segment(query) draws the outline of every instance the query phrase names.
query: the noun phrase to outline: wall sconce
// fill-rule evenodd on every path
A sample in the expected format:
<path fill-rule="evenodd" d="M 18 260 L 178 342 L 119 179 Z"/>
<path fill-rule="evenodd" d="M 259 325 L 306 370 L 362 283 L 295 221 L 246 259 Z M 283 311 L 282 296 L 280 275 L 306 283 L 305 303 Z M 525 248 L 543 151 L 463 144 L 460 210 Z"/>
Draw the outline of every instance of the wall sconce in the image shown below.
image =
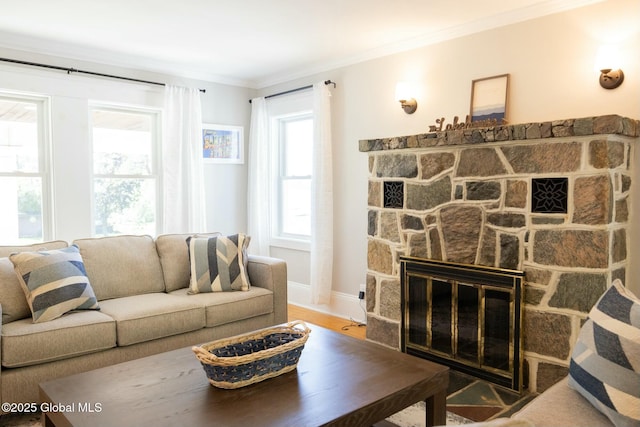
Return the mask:
<path fill-rule="evenodd" d="M 607 68 L 599 70 L 601 71 L 599 82 L 602 87 L 606 89 L 614 89 L 620 86 L 624 79 L 624 72 L 620 69 L 614 70 Z"/>
<path fill-rule="evenodd" d="M 400 102 L 402 109 L 408 114 L 412 114 L 416 111 L 417 107 L 417 102 L 411 95 L 412 88 L 409 83 L 405 82 L 398 82 L 396 86 L 396 100 Z"/>
<path fill-rule="evenodd" d="M 615 68 L 619 62 L 619 55 L 617 49 L 611 46 L 604 46 L 599 49 L 596 61 L 596 67 L 600 72 L 599 82 L 601 86 L 606 89 L 614 89 L 620 86 L 624 79 L 624 74 L 620 68 Z"/>

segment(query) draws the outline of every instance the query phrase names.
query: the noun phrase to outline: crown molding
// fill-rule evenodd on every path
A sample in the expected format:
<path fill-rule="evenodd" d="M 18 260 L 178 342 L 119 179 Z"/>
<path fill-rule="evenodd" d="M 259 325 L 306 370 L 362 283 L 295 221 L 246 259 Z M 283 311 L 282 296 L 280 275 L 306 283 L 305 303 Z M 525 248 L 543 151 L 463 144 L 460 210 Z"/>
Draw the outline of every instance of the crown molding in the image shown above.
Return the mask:
<path fill-rule="evenodd" d="M 266 78 L 255 82 L 256 89 L 261 89 L 314 74 L 325 72 L 374 59 L 428 46 L 493 29 L 550 15 L 602 2 L 606 0 L 550 0 L 545 2 L 535 4 L 530 6 L 481 19 L 443 30 L 424 34 L 420 36 L 400 42 L 390 44 L 355 55 L 337 60 L 298 69 L 284 75 Z"/>

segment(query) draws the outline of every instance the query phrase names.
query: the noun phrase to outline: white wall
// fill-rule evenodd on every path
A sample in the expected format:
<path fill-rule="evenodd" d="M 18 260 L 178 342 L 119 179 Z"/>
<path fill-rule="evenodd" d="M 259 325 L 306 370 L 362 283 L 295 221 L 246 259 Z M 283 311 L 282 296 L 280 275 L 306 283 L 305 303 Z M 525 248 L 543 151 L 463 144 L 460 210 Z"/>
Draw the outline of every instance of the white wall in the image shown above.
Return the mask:
<path fill-rule="evenodd" d="M 91 171 L 90 167 L 88 102 L 96 101 L 157 108 L 163 107 L 163 87 L 159 86 L 126 82 L 121 80 L 91 77 L 78 74 L 67 75 L 64 71 L 54 71 L 0 62 L 0 91 L 23 92 L 49 96 L 51 101 L 51 128 L 54 192 L 54 238 L 70 241 L 77 238 L 90 236 L 92 232 L 90 194 Z M 240 125 L 245 127 L 245 146 L 248 139 L 248 129 L 250 110 L 248 100 L 254 91 L 249 89 L 206 82 L 181 79 L 170 76 L 77 61 L 68 59 L 34 54 L 7 49 L 0 49 L 0 56 L 13 59 L 73 68 L 204 89 L 206 93 L 201 94 L 204 122 L 229 125 Z M 208 228 L 212 231 L 220 231 L 229 234 L 246 230 L 246 206 L 247 164 L 239 165 L 204 164 L 205 172 Z"/>
<path fill-rule="evenodd" d="M 367 154 L 358 152 L 358 140 L 365 139 L 424 133 L 437 117 L 445 117 L 448 124 L 456 115 L 463 119 L 468 114 L 472 80 L 505 73 L 511 74 L 508 117 L 511 124 L 614 114 L 640 119 L 640 29 L 638 23 L 640 4 L 637 0 L 611 0 L 576 10 L 549 16 L 326 72 L 260 90 L 261 96 L 327 79 L 337 82 L 337 88 L 332 90 L 335 198 L 334 290 L 349 295 L 357 295 L 360 283 L 364 283 L 366 276 L 367 226 Z M 599 45 L 616 43 L 622 55 L 625 80 L 619 89 L 608 91 L 601 88 L 598 82 L 599 73 L 593 69 Z M 418 110 L 412 115 L 406 115 L 394 99 L 395 83 L 402 80 L 409 80 L 419 83 Z M 640 210 L 640 201 L 633 209 L 632 215 Z M 633 185 L 636 189 L 640 180 L 636 177 Z M 640 198 L 640 190 L 635 189 L 636 199 Z M 631 252 L 640 254 L 635 246 Z"/>

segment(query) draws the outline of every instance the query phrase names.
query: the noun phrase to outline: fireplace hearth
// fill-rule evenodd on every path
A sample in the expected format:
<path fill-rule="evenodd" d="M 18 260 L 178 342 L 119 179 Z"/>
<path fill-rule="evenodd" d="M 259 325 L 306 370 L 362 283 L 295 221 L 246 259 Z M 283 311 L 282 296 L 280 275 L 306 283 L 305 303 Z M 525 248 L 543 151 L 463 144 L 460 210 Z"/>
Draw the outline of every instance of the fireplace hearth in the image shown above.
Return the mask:
<path fill-rule="evenodd" d="M 522 392 L 522 349 L 521 326 L 522 288 L 523 272 L 519 271 L 461 264 L 414 258 L 402 257 L 400 263 L 402 317 L 401 326 L 401 351 L 440 363 L 460 371 L 511 389 L 518 392 Z"/>
<path fill-rule="evenodd" d="M 521 375 L 514 368 L 515 390 L 520 382 L 532 392 L 542 392 L 567 374 L 571 352 L 581 325 L 594 303 L 616 278 L 625 282 L 630 264 L 629 251 L 634 172 L 632 164 L 640 137 L 640 121 L 614 115 L 438 132 L 359 141 L 360 150 L 368 155 L 367 327 L 367 339 L 401 350 L 403 345 L 454 355 L 465 368 L 476 363 L 506 372 L 503 351 L 491 352 L 504 346 L 504 336 L 485 336 L 484 348 L 477 348 L 474 323 L 463 329 L 462 338 L 452 344 L 447 321 L 439 321 L 429 334 L 415 329 L 408 338 L 403 331 L 401 260 L 406 257 L 524 272 L 527 281 L 522 284 L 521 334 L 523 367 Z M 451 286 L 451 278 L 431 280 L 431 298 L 446 298 L 457 291 L 458 301 L 482 304 L 480 291 L 474 286 Z M 495 305 L 494 314 L 505 305 L 503 294 L 492 294 L 493 288 L 484 292 L 484 307 Z M 453 314 L 446 303 L 431 312 L 431 319 L 449 319 Z M 484 317 L 485 327 L 492 321 L 504 326 L 509 313 Z M 458 304 L 456 318 L 474 317 L 474 309 Z M 482 352 L 482 363 L 473 361 Z"/>

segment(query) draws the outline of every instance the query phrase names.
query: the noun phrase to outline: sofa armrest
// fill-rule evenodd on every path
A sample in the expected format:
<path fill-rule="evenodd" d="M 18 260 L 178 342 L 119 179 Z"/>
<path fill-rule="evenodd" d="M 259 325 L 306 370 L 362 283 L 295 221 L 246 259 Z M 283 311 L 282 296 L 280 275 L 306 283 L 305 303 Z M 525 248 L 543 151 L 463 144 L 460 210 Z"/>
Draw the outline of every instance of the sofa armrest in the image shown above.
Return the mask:
<path fill-rule="evenodd" d="M 287 322 L 287 269 L 286 262 L 280 259 L 253 255 L 249 255 L 248 264 L 248 273 L 251 286 L 256 286 L 271 290 L 274 294 L 274 319 L 276 324 Z"/>
<path fill-rule="evenodd" d="M 535 398 L 511 417 L 515 419 L 525 419 L 531 421 L 535 426 L 558 427 L 570 425 L 580 426 L 607 427 L 614 426 L 611 422 L 576 391 L 570 388 L 568 384 L 568 377 L 565 377 Z"/>

